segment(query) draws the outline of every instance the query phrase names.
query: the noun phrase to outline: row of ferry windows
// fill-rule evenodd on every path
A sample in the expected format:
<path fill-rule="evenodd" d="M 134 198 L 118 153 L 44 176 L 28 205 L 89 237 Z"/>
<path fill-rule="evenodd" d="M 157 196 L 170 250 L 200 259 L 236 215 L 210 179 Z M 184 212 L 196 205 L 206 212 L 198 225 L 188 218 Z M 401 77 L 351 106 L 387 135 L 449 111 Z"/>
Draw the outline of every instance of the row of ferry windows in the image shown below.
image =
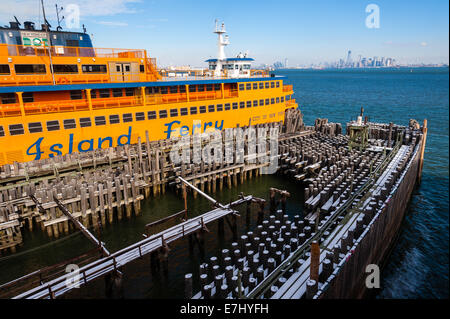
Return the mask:
<path fill-rule="evenodd" d="M 100 98 L 118 97 L 127 96 L 134 96 L 134 88 L 127 88 L 125 89 L 105 89 L 91 90 L 91 99 Z M 17 103 L 16 95 L 13 93 L 0 93 L 0 100 L 2 104 L 8 104 Z M 79 90 L 71 90 L 70 93 L 70 97 L 72 100 L 76 100 L 85 98 L 83 91 Z M 34 102 L 34 97 L 33 92 L 24 92 L 22 95 L 24 103 Z"/>
<path fill-rule="evenodd" d="M 194 106 L 189 108 L 172 109 L 168 110 L 161 110 L 157 113 L 156 111 L 147 111 L 147 117 L 148 120 L 156 119 L 158 115 L 161 118 L 184 116 L 189 114 L 194 115 L 200 113 L 213 112 L 233 109 L 254 107 L 284 102 L 284 97 L 278 97 L 276 98 L 256 100 L 237 103 L 238 102 L 231 103 L 203 106 L 198 107 Z M 143 121 L 146 119 L 145 112 L 137 112 L 133 115 L 132 113 L 126 113 L 122 115 L 122 122 L 125 123 L 132 122 L 134 116 L 134 121 Z M 11 124 L 9 127 L 9 132 L 11 136 L 24 134 L 24 126 L 21 124 Z M 43 132 L 43 126 L 41 122 L 28 123 L 28 129 L 30 133 L 39 133 Z M 57 120 L 54 120 L 45 122 L 47 131 L 56 131 L 61 129 L 61 123 Z M 91 127 L 92 125 L 91 117 L 84 117 L 78 119 L 78 124 L 80 128 Z M 75 119 L 66 119 L 62 121 L 63 129 L 75 129 L 77 124 Z M 105 116 L 94 116 L 94 122 L 96 126 L 102 126 L 107 124 Z M 117 115 L 109 115 L 109 124 L 117 124 L 121 122 L 120 116 L 116 114 Z M 5 132 L 2 125 L 0 128 L 0 137 L 5 136 Z M 288 100 L 290 96 L 286 96 L 286 100 Z"/>
<path fill-rule="evenodd" d="M 116 89 L 95 89 L 91 90 L 91 98 L 108 98 L 113 97 L 134 96 L 134 88 L 118 88 Z M 180 86 L 172 86 L 150 87 L 146 88 L 146 94 L 157 94 L 180 93 L 186 93 L 186 87 L 182 85 Z M 279 87 L 279 81 L 273 81 L 269 82 L 263 82 L 255 83 L 239 84 L 239 90 L 248 90 L 260 88 L 261 89 Z M 200 85 L 189 85 L 189 92 L 219 91 L 221 84 L 202 84 Z M 0 93 L 0 100 L 2 104 L 10 104 L 17 103 L 16 95 L 13 93 Z M 70 98 L 74 100 L 86 98 L 82 90 L 70 90 Z M 24 103 L 34 102 L 33 92 L 25 92 L 22 94 Z M 232 83 L 232 88 L 237 85 L 236 83 Z"/>
<path fill-rule="evenodd" d="M 265 89 L 272 88 L 279 88 L 280 84 L 280 82 L 278 81 L 271 81 L 269 82 L 263 82 L 247 83 L 244 85 L 243 83 L 239 84 L 239 90 L 241 91 L 245 89 L 245 90 L 249 90 L 261 89 L 267 88 Z"/>
<path fill-rule="evenodd" d="M 16 74 L 47 74 L 47 69 L 45 64 L 14 64 L 14 70 Z M 56 74 L 69 74 L 73 73 L 78 74 L 78 65 L 74 64 L 53 64 L 53 72 Z M 87 65 L 82 65 L 81 69 L 83 73 L 107 73 L 107 66 L 103 64 L 89 64 Z M 7 75 L 11 73 L 10 69 L 10 65 L 6 64 L 0 64 L 0 74 Z M 144 65 L 140 65 L 140 72 L 145 72 Z M 128 68 L 126 71 L 130 71 Z"/>

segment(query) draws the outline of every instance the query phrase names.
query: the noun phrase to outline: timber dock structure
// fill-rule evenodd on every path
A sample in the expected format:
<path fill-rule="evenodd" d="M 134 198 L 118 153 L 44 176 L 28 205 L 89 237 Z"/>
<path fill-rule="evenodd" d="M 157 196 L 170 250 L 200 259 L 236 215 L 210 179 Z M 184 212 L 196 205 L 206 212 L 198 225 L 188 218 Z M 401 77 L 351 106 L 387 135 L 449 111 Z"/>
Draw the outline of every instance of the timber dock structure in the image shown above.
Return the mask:
<path fill-rule="evenodd" d="M 293 180 L 304 187 L 304 212 L 290 217 L 286 211 L 286 202 L 293 199 L 287 191 L 271 188 L 269 206 L 264 199 L 242 194 L 235 202 L 223 205 L 210 196 L 225 186 L 231 187 L 257 176 L 269 163 L 251 155 L 250 139 L 246 138 L 242 150 L 247 152 L 241 163 L 177 164 L 171 163 L 170 150 L 181 138 L 155 141 L 137 139 L 139 143 L 79 154 L 72 154 L 30 162 L 8 164 L 0 167 L 0 248 L 3 254 L 13 253 L 22 242 L 22 232 L 37 226 L 52 238 L 66 235 L 78 229 L 96 246 L 90 252 L 66 262 L 39 270 L 0 286 L 0 296 L 4 298 L 58 298 L 74 288 L 65 284 L 71 275 L 62 271 L 65 265 L 75 261 L 80 267 L 80 285 L 102 277 L 106 280 L 106 296 L 121 296 L 123 266 L 149 253 L 153 268 L 168 268 L 169 243 L 188 237 L 190 246 L 204 250 L 204 234 L 209 231 L 207 225 L 217 221 L 219 233 L 224 231 L 225 221 L 233 235 L 233 242 L 217 256 L 201 260 L 198 279 L 190 273 L 185 276 L 185 297 L 198 299 L 219 298 L 274 298 L 278 299 L 363 297 L 367 290 L 365 286 L 366 265 L 382 263 L 402 222 L 408 201 L 415 184 L 420 178 L 427 131 L 426 120 L 422 128 L 414 120 L 407 126 L 362 121 L 362 113 L 356 122 L 347 123 L 345 136 L 340 124 L 317 118 L 314 126 L 304 126 L 300 110 L 287 110 L 284 123 L 269 123 L 243 128 L 264 136 L 266 155 L 277 163 L 277 174 Z M 144 239 L 112 254 L 88 229 L 100 230 L 102 225 L 141 214 L 141 202 L 168 191 L 180 192 L 185 202 L 185 210 L 146 226 Z M 236 224 L 239 214 L 235 207 L 245 204 L 250 215 L 252 206 L 257 206 L 258 222 L 257 228 L 239 235 Z M 212 203 L 212 211 L 190 219 L 186 204 L 188 191 L 195 198 L 200 194 Z M 152 226 L 181 218 L 181 222 L 156 234 L 151 234 Z M 276 152 L 269 151 L 271 140 L 270 129 L 276 129 L 278 144 Z M 226 129 L 220 133 L 222 140 L 234 129 Z M 194 139 L 191 135 L 188 146 L 195 153 Z M 239 148 L 234 148 L 233 158 L 240 157 Z M 193 291 L 193 286 L 200 287 L 198 292 Z M 237 138 L 231 141 L 236 146 Z"/>

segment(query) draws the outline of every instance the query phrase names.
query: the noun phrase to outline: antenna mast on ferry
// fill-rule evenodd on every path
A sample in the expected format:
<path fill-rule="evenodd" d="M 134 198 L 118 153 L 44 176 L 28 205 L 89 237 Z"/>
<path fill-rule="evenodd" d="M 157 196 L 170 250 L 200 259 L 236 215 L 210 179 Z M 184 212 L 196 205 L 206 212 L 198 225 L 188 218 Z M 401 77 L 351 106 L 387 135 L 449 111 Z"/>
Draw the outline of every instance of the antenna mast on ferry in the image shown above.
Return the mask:
<path fill-rule="evenodd" d="M 216 68 L 214 72 L 214 76 L 221 76 L 221 72 L 223 64 L 226 58 L 225 53 L 225 46 L 229 44 L 229 42 L 228 35 L 224 36 L 222 35 L 226 33 L 226 32 L 224 23 L 222 23 L 220 29 L 218 25 L 218 21 L 216 18 L 215 23 L 215 29 L 214 34 L 215 32 L 218 36 L 218 52 Z"/>
<path fill-rule="evenodd" d="M 44 23 L 46 27 L 45 29 L 46 29 L 48 51 L 50 62 L 50 68 L 52 76 L 52 81 L 54 86 L 56 84 L 55 81 L 53 65 L 52 61 L 51 48 L 51 40 L 49 30 L 49 26 L 46 19 L 45 12 L 44 4 L 43 0 L 41 0 L 41 2 L 43 13 Z"/>

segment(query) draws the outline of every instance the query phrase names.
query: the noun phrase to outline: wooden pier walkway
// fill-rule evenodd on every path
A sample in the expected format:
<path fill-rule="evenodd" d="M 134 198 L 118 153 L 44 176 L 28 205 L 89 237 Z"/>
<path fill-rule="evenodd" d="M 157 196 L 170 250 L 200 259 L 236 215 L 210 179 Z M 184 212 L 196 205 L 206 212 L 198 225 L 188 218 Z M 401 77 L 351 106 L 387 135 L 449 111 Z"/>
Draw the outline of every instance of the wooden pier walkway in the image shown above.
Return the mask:
<path fill-rule="evenodd" d="M 118 270 L 118 268 L 145 255 L 155 251 L 178 239 L 182 238 L 204 228 L 206 224 L 220 219 L 230 214 L 237 214 L 233 207 L 252 200 L 254 196 L 246 196 L 221 208 L 217 208 L 197 217 L 188 220 L 161 232 L 153 235 L 108 256 L 100 259 L 82 267 L 79 271 L 79 279 L 80 285 L 85 284 L 108 273 Z M 47 282 L 17 296 L 13 299 L 19 299 L 23 298 L 30 299 L 36 299 L 55 298 L 69 291 L 73 288 L 66 285 L 66 280 L 70 279 L 72 275 L 69 273 Z"/>

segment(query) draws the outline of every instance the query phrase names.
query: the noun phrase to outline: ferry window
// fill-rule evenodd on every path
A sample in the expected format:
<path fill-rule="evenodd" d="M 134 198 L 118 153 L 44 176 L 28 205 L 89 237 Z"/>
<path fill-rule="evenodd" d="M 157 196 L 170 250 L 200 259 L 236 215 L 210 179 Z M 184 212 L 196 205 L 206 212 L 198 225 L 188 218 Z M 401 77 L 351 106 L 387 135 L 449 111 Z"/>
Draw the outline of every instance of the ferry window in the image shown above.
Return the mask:
<path fill-rule="evenodd" d="M 196 92 L 196 86 L 194 85 L 189 85 L 189 92 Z"/>
<path fill-rule="evenodd" d="M 197 114 L 197 107 L 193 106 L 195 107 L 190 107 L 190 114 L 192 115 Z"/>
<path fill-rule="evenodd" d="M 6 136 L 5 135 L 4 130 L 2 125 L 1 127 L 0 125 L 0 137 Z"/>
<path fill-rule="evenodd" d="M 170 89 L 170 93 L 178 93 L 178 87 L 176 86 L 171 86 Z"/>
<path fill-rule="evenodd" d="M 207 84 L 206 87 L 206 91 L 212 91 L 213 89 L 213 88 L 212 84 Z"/>
<path fill-rule="evenodd" d="M 240 102 L 239 107 L 241 108 L 245 108 L 245 102 L 241 101 L 243 102 Z"/>
<path fill-rule="evenodd" d="M 66 41 L 66 46 L 71 47 L 78 47 L 79 45 L 79 41 L 77 40 L 73 40 L 69 39 L 67 40 Z"/>
<path fill-rule="evenodd" d="M 274 104 L 275 103 L 275 99 L 273 98 L 271 98 L 271 104 Z"/>
<path fill-rule="evenodd" d="M 233 103 L 232 104 L 232 108 L 234 109 L 238 109 L 238 104 L 239 103 L 235 102 Z"/>
<path fill-rule="evenodd" d="M 251 69 L 251 65 L 249 64 L 245 64 L 244 66 L 244 70 L 250 70 Z"/>
<path fill-rule="evenodd" d="M 273 80 L 271 83 L 271 88 L 274 88 L 275 87 L 275 83 Z"/>
<path fill-rule="evenodd" d="M 91 119 L 88 117 L 84 118 L 81 118 L 79 119 L 80 127 L 90 127 L 91 125 Z"/>
<path fill-rule="evenodd" d="M 93 99 L 97 98 L 96 90 L 91 90 L 91 99 Z"/>
<path fill-rule="evenodd" d="M 134 94 L 134 89 L 132 88 L 125 88 L 125 96 L 133 96 Z"/>
<path fill-rule="evenodd" d="M 186 93 L 186 86 L 184 85 L 180 86 L 179 87 L 179 92 L 182 93 Z"/>
<path fill-rule="evenodd" d="M 278 81 L 276 81 L 276 88 L 279 88 L 280 84 L 280 82 Z"/>
<path fill-rule="evenodd" d="M 178 109 L 170 109 L 170 117 L 174 117 L 178 116 Z"/>
<path fill-rule="evenodd" d="M 269 88 L 269 84 L 270 86 L 269 82 L 265 82 L 265 87 L 266 89 Z"/>
<path fill-rule="evenodd" d="M 251 83 L 247 83 L 246 86 L 246 90 L 251 90 L 252 88 Z"/>
<path fill-rule="evenodd" d="M 107 73 L 107 70 L 106 65 L 82 65 L 82 71 L 85 73 Z"/>
<path fill-rule="evenodd" d="M 281 102 L 278 100 L 280 100 L 278 96 L 276 99 L 276 103 L 277 103 Z"/>
<path fill-rule="evenodd" d="M 188 115 L 188 109 L 186 108 L 181 108 L 180 111 L 180 115 L 183 116 Z"/>
<path fill-rule="evenodd" d="M 282 104 L 284 101 L 284 97 L 282 95 L 281 100 Z"/>
<path fill-rule="evenodd" d="M 145 119 L 145 113 L 143 112 L 137 112 L 135 115 L 136 122 L 137 121 L 144 121 Z"/>
<path fill-rule="evenodd" d="M 230 103 L 226 103 L 225 106 L 225 110 L 230 110 Z"/>
<path fill-rule="evenodd" d="M 140 72 L 143 73 L 145 72 L 145 66 L 144 65 L 140 65 Z"/>
<path fill-rule="evenodd" d="M 116 124 L 120 123 L 120 119 L 119 115 L 115 114 L 117 115 L 110 115 L 109 118 L 110 124 Z"/>
<path fill-rule="evenodd" d="M 110 97 L 110 93 L 109 89 L 100 89 L 99 92 L 99 97 L 102 98 L 108 98 Z"/>
<path fill-rule="evenodd" d="M 239 90 L 244 90 L 244 84 L 239 84 Z"/>
<path fill-rule="evenodd" d="M 255 81 L 255 83 L 253 83 L 253 87 L 254 91 L 256 89 L 258 89 L 258 85 Z"/>
<path fill-rule="evenodd" d="M 198 85 L 198 92 L 204 92 L 205 90 L 205 88 L 203 84 L 202 85 Z"/>
<path fill-rule="evenodd" d="M 95 119 L 95 125 L 98 126 L 106 125 L 106 121 L 105 116 L 97 116 L 93 119 Z"/>
<path fill-rule="evenodd" d="M 9 129 L 10 135 L 19 135 L 24 134 L 24 129 L 22 124 L 11 124 L 13 125 L 9 125 Z"/>
<path fill-rule="evenodd" d="M 128 122 L 132 122 L 133 119 L 132 114 L 133 113 L 125 113 L 124 115 L 123 113 L 122 119 L 124 123 Z"/>
<path fill-rule="evenodd" d="M 168 92 L 168 88 L 166 86 L 162 86 L 160 89 L 160 93 L 163 94 L 167 94 Z"/>
<path fill-rule="evenodd" d="M 221 89 L 221 85 L 219 84 L 214 84 L 214 87 L 216 91 L 222 90 Z"/>
<path fill-rule="evenodd" d="M 55 120 L 57 121 L 47 121 L 46 126 L 47 124 L 47 131 L 55 131 L 60 129 L 60 126 L 59 121 Z"/>
<path fill-rule="evenodd" d="M 11 104 L 16 103 L 16 94 L 14 93 L 2 93 L 0 96 L 2 104 Z"/>
<path fill-rule="evenodd" d="M 121 97 L 123 96 L 123 92 L 122 89 L 112 89 L 113 98 L 114 97 Z"/>
<path fill-rule="evenodd" d="M 214 112 L 215 110 L 215 106 L 213 105 L 209 105 L 208 108 L 208 112 Z"/>
<path fill-rule="evenodd" d="M 253 106 L 256 107 L 258 106 L 258 100 L 254 100 L 253 102 Z"/>
<path fill-rule="evenodd" d="M 29 132 L 32 133 L 39 133 L 43 131 L 41 122 L 33 122 L 28 124 Z"/>
<path fill-rule="evenodd" d="M 149 111 L 148 114 L 148 118 L 149 120 L 153 119 L 156 119 L 156 111 Z"/>
<path fill-rule="evenodd" d="M 247 101 L 246 105 L 247 107 L 247 108 L 252 106 L 252 102 L 251 101 Z"/>
<path fill-rule="evenodd" d="M 260 106 L 264 106 L 264 101 L 262 98 L 260 101 L 259 99 L 259 104 Z"/>
<path fill-rule="evenodd" d="M 44 74 L 46 73 L 46 69 L 44 64 L 17 64 L 13 67 L 15 67 L 15 70 L 16 74 L 32 74 L 36 73 L 40 74 Z"/>
<path fill-rule="evenodd" d="M 22 96 L 23 98 L 23 102 L 27 103 L 30 102 L 34 102 L 33 92 L 24 92 Z"/>
<path fill-rule="evenodd" d="M 265 83 L 261 82 L 259 84 L 259 89 L 263 89 L 264 88 L 264 84 Z"/>
<path fill-rule="evenodd" d="M 199 111 L 201 113 L 206 113 L 206 106 L 200 106 Z"/>
<path fill-rule="evenodd" d="M 219 111 L 223 111 L 223 104 L 219 104 L 218 103 L 217 108 L 218 113 Z"/>
<path fill-rule="evenodd" d="M 159 118 L 166 118 L 167 116 L 167 110 L 160 110 L 159 113 Z"/>
<path fill-rule="evenodd" d="M 269 105 L 270 104 L 270 100 L 268 99 L 265 100 L 265 105 Z"/>
<path fill-rule="evenodd" d="M 63 123 L 64 129 L 75 129 L 76 127 L 76 123 L 74 119 L 65 119 L 67 120 L 63 120 Z"/>
<path fill-rule="evenodd" d="M 54 63 L 53 68 L 54 73 L 78 73 L 78 67 L 75 63 L 75 65 L 71 64 L 69 65 L 59 64 L 55 64 Z"/>
<path fill-rule="evenodd" d="M 0 64 L 0 74 L 10 74 L 10 69 L 8 64 Z"/>
<path fill-rule="evenodd" d="M 74 100 L 82 99 L 82 91 L 80 90 L 71 90 L 70 93 L 70 97 L 73 101 Z"/>
<path fill-rule="evenodd" d="M 287 95 L 286 97 L 286 101 L 290 100 L 290 95 Z"/>
<path fill-rule="evenodd" d="M 125 72 L 130 72 L 130 65 L 125 65 Z"/>

